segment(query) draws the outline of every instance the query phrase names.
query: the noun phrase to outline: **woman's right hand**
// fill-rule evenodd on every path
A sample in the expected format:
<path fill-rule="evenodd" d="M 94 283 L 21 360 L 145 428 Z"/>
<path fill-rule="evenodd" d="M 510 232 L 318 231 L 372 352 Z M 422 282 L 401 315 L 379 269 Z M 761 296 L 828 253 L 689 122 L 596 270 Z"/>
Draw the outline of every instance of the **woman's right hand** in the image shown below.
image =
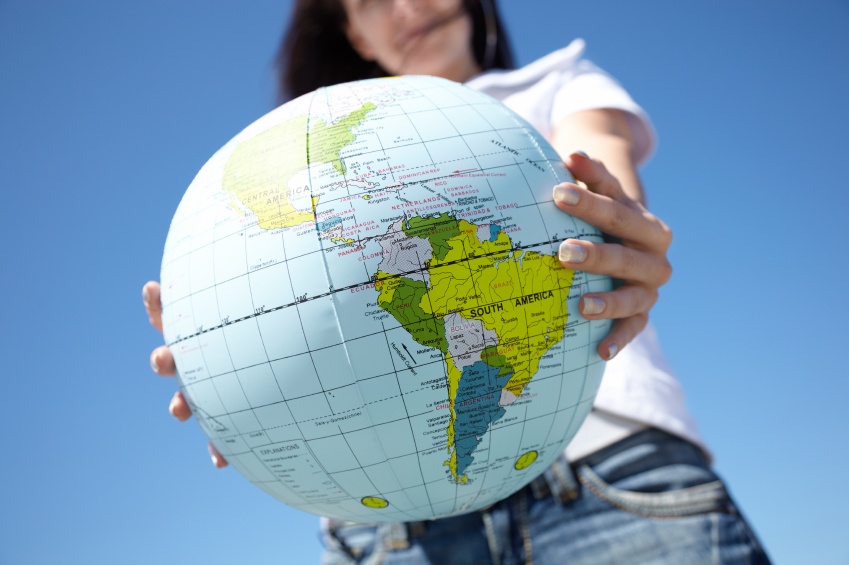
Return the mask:
<path fill-rule="evenodd" d="M 608 292 L 591 292 L 583 294 L 579 302 L 579 308 L 583 317 L 589 320 L 609 319 L 614 320 L 611 330 L 597 345 L 597 352 L 602 359 L 610 360 L 639 334 L 647 324 L 649 313 L 658 298 L 658 288 L 667 283 L 673 271 L 666 256 L 672 238 L 672 232 L 665 223 L 651 213 L 639 202 L 626 194 L 619 180 L 612 175 L 601 161 L 592 159 L 582 152 L 575 152 L 567 157 L 566 163 L 575 178 L 584 184 L 562 183 L 554 189 L 554 201 L 560 209 L 619 239 L 620 243 L 596 243 L 571 238 L 561 243 L 558 258 L 564 267 L 590 273 L 607 275 L 621 281 L 622 285 Z"/>
<path fill-rule="evenodd" d="M 145 284 L 143 288 L 143 302 L 152 326 L 162 333 L 162 313 L 160 289 L 159 283 L 152 281 Z M 175 373 L 175 365 L 173 357 L 167 346 L 163 345 L 155 349 L 150 355 L 150 366 L 157 375 L 173 377 Z M 169 406 L 169 413 L 182 422 L 188 420 L 192 415 L 191 408 L 179 389 L 171 399 Z M 228 463 L 210 442 L 207 448 L 213 463 L 217 468 L 227 467 Z"/>

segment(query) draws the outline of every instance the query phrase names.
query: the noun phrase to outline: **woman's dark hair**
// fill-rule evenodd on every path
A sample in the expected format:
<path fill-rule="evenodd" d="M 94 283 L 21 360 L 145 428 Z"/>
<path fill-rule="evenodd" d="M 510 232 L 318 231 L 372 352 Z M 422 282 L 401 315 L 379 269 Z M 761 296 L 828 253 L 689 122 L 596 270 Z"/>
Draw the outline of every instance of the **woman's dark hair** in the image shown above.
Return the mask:
<path fill-rule="evenodd" d="M 369 78 L 383 77 L 389 75 L 378 63 L 362 59 L 349 43 L 343 28 L 347 17 L 340 0 L 297 0 L 286 32 L 282 40 L 275 62 L 278 80 L 278 104 L 325 86 Z M 463 0 L 473 22 L 472 44 L 474 56 L 483 70 L 494 68 L 514 69 L 513 58 L 506 32 L 495 7 L 495 0 Z M 484 60 L 486 55 L 487 27 L 483 2 L 487 2 L 493 11 L 497 37 L 494 55 L 489 65 L 484 68 Z"/>

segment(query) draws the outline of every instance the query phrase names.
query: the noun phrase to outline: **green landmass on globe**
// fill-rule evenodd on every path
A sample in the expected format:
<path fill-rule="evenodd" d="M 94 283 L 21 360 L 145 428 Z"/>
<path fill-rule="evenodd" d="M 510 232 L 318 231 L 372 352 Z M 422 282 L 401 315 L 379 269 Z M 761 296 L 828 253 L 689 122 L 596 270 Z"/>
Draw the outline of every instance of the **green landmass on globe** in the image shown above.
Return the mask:
<path fill-rule="evenodd" d="M 415 246 L 426 259 L 423 266 L 430 282 L 413 280 L 400 273 L 376 272 L 376 287 L 380 289 L 379 305 L 397 319 L 419 344 L 441 349 L 447 364 L 450 419 L 447 445 L 451 458 L 445 462 L 456 480 L 466 482 L 464 472 L 473 459 L 472 454 L 490 425 L 506 413 L 504 407 L 513 403 L 536 372 L 541 356 L 562 338 L 567 316 L 566 299 L 574 272 L 563 268 L 554 257 L 531 252 L 513 253 L 510 238 L 496 225 L 487 226 L 483 240 L 479 239 L 477 226 L 451 216 L 443 215 L 399 221 L 397 232 L 423 240 L 426 244 Z M 403 249 L 403 239 L 389 237 L 382 239 Z M 499 369 L 493 375 L 488 367 Z"/>

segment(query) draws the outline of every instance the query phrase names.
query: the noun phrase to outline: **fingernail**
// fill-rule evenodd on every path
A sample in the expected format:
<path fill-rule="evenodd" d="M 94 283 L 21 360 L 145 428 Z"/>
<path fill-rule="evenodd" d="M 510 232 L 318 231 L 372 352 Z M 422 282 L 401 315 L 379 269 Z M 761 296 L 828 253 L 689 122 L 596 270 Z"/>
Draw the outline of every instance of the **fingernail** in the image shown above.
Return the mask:
<path fill-rule="evenodd" d="M 570 205 L 574 205 L 579 202 L 580 196 L 578 192 L 566 184 L 562 183 L 554 187 L 553 192 L 553 196 L 554 200 Z"/>
<path fill-rule="evenodd" d="M 590 159 L 590 158 L 584 151 L 578 150 L 571 153 L 574 154 L 579 155 L 585 158 Z"/>
<path fill-rule="evenodd" d="M 150 295 L 147 286 L 143 287 L 143 301 L 146 305 L 149 304 L 150 300 Z"/>
<path fill-rule="evenodd" d="M 151 367 L 154 372 L 159 373 L 160 369 L 158 365 L 157 360 L 158 355 L 154 354 L 155 355 L 152 355 L 150 359 L 150 363 Z"/>
<path fill-rule="evenodd" d="M 606 306 L 605 302 L 602 298 L 594 297 L 584 297 L 584 303 L 583 314 L 588 315 L 599 314 L 603 312 Z"/>
<path fill-rule="evenodd" d="M 559 248 L 559 260 L 563 262 L 574 263 L 581 263 L 586 259 L 587 253 L 584 247 L 578 245 L 562 242 Z"/>
<path fill-rule="evenodd" d="M 175 413 L 176 405 L 176 404 L 175 400 L 172 400 L 169 405 L 168 409 L 170 414 L 175 417 L 177 417 Z"/>
<path fill-rule="evenodd" d="M 616 343 L 611 343 L 608 348 L 608 356 L 607 361 L 612 360 L 616 355 L 618 351 L 618 347 Z"/>
<path fill-rule="evenodd" d="M 217 469 L 219 465 L 219 460 L 217 456 L 213 454 L 210 454 L 213 464 Z"/>

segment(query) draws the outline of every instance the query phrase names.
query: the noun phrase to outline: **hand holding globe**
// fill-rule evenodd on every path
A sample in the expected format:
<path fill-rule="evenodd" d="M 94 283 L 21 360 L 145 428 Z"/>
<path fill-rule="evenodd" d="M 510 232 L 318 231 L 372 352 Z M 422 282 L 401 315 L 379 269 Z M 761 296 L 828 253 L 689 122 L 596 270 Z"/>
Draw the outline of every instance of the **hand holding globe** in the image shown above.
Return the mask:
<path fill-rule="evenodd" d="M 448 81 L 422 77 L 402 77 L 334 86 L 293 101 L 258 120 L 213 157 L 191 185 L 171 225 L 163 266 L 162 313 L 156 285 L 146 285 L 146 303 L 153 325 L 162 324 L 169 349 L 159 348 L 150 358 L 157 373 L 170 374 L 177 367 L 182 390 L 171 403 L 171 412 L 182 421 L 193 412 L 209 437 L 216 466 L 230 462 L 260 488 L 291 505 L 322 515 L 362 521 L 422 519 L 472 511 L 510 495 L 544 469 L 565 447 L 590 409 L 604 362 L 639 332 L 659 287 L 669 276 L 664 254 L 670 239 L 663 224 L 626 196 L 601 164 L 575 153 L 569 167 L 590 191 L 575 185 L 557 155 L 539 134 L 495 100 Z M 625 241 L 627 246 L 606 244 L 592 224 Z M 606 275 L 633 280 L 614 292 Z M 625 318 L 607 338 L 611 318 Z"/>

